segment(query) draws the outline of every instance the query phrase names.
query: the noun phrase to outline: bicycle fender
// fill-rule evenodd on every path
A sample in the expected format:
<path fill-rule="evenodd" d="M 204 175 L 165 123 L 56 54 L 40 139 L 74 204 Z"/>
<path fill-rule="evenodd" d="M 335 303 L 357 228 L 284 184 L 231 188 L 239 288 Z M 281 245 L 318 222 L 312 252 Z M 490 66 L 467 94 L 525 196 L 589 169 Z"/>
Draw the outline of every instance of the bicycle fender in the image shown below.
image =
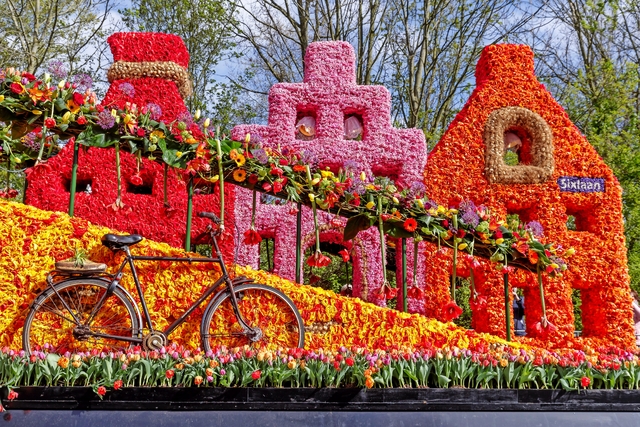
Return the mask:
<path fill-rule="evenodd" d="M 237 277 L 232 280 L 232 284 L 235 286 L 240 285 L 251 283 L 254 283 L 254 279 L 251 279 L 244 276 L 240 276 L 238 277 Z"/>

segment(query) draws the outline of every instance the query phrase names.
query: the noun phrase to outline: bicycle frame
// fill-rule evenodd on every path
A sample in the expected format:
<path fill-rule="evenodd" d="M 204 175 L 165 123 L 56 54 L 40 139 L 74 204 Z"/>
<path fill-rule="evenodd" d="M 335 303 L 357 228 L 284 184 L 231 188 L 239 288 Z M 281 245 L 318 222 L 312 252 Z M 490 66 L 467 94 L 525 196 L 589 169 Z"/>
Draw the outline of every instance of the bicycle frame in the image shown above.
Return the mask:
<path fill-rule="evenodd" d="M 87 325 L 90 325 L 94 318 L 100 310 L 103 304 L 117 286 L 123 275 L 123 271 L 126 265 L 130 267 L 144 316 L 142 328 L 146 325 L 151 332 L 155 331 L 138 276 L 134 261 L 159 261 L 182 262 L 211 262 L 218 263 L 222 271 L 221 277 L 211 286 L 177 319 L 161 333 L 167 337 L 180 325 L 186 320 L 188 316 L 224 284 L 226 284 L 230 295 L 235 315 L 244 331 L 248 332 L 253 330 L 245 321 L 237 307 L 237 299 L 233 291 L 234 281 L 230 278 L 215 236 L 215 231 L 210 229 L 212 244 L 218 256 L 214 258 L 200 257 L 186 257 L 136 256 L 131 255 L 128 245 L 122 248 L 126 256 L 115 274 L 109 274 L 110 282 L 108 289 L 93 309 L 88 318 Z M 91 335 L 102 338 L 115 339 L 135 343 L 142 343 L 143 337 L 133 337 L 113 336 L 109 334 L 103 334 L 92 332 Z M 245 279 L 236 282 L 241 283 L 252 281 L 253 280 Z M 96 276 L 105 281 L 109 280 L 101 276 Z M 65 306 L 64 299 L 60 298 Z M 220 289 L 219 294 L 225 290 Z M 68 307 L 69 312 L 73 313 Z"/>

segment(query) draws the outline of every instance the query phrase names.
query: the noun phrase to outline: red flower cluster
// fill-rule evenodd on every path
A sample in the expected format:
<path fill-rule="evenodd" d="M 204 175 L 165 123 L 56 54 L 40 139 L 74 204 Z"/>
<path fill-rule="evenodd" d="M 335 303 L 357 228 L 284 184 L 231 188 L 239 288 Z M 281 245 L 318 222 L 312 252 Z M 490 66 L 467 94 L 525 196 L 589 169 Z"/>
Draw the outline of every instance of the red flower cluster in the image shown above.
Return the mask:
<path fill-rule="evenodd" d="M 124 232 L 137 233 L 147 238 L 167 243 L 175 247 L 184 247 L 186 229 L 187 192 L 185 179 L 173 170 L 169 170 L 167 178 L 168 207 L 164 205 L 163 170 L 161 165 L 143 158 L 139 171 L 135 156 L 125 152 L 120 153 L 123 188 L 123 208 L 116 211 L 108 208 L 117 197 L 115 162 L 115 153 L 113 149 L 90 148 L 79 152 L 78 183 L 75 205 L 75 216 Z M 69 191 L 73 153 L 72 144 L 68 144 L 61 152 L 47 162 L 47 168 L 34 168 L 28 177 L 26 202 L 39 208 L 54 211 L 68 211 Z M 207 185 L 203 192 L 194 196 L 194 212 L 205 211 L 219 213 L 219 191 L 217 186 Z M 232 224 L 234 220 L 233 202 L 235 187 L 228 184 L 225 188 L 225 199 L 228 204 L 225 210 L 225 220 Z M 194 214 L 192 221 L 192 242 L 197 244 L 196 237 L 201 236 L 209 221 Z M 230 238 L 230 226 L 220 243 L 224 254 L 233 254 L 234 239 Z"/>

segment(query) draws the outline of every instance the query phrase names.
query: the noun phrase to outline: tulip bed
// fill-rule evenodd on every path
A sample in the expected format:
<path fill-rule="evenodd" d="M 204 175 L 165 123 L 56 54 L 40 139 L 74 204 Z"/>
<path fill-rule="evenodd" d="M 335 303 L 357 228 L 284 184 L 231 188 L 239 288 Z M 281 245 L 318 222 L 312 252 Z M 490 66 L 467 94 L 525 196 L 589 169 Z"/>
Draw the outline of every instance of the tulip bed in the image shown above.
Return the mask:
<path fill-rule="evenodd" d="M 515 349 L 507 345 L 497 345 L 473 350 L 453 348 L 413 351 L 405 349 L 374 350 L 341 347 L 334 351 L 292 349 L 258 350 L 247 347 L 231 349 L 223 348 L 204 354 L 198 350 L 190 351 L 176 345 L 146 353 L 135 348 L 126 353 L 56 354 L 37 352 L 27 358 L 24 353 L 3 348 L 0 354 L 0 384 L 12 388 L 23 386 L 90 386 L 100 396 L 123 387 L 334 387 L 497 388 L 538 389 L 638 389 L 640 382 L 640 363 L 637 355 L 627 352 L 615 351 L 606 355 L 593 352 L 571 351 L 563 354 L 534 350 Z M 19 394 L 12 390 L 9 399 L 18 398 Z"/>

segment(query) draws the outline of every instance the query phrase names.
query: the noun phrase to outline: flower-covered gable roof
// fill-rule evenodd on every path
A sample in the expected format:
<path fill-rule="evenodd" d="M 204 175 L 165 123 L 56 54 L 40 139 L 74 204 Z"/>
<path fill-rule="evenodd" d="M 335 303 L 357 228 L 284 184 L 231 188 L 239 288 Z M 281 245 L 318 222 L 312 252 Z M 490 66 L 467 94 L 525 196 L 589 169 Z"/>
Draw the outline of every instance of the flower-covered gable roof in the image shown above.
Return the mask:
<path fill-rule="evenodd" d="M 547 306 L 551 322 L 558 326 L 558 334 L 553 340 L 569 340 L 573 335 L 573 309 L 570 294 L 572 288 L 580 288 L 582 300 L 583 336 L 604 339 L 622 345 L 630 345 L 633 339 L 630 315 L 629 279 L 626 261 L 622 216 L 621 189 L 613 173 L 534 74 L 533 52 L 527 45 L 488 45 L 482 53 L 476 69 L 477 87 L 429 156 L 424 175 L 428 195 L 439 203 L 451 205 L 465 199 L 486 205 L 501 215 L 516 214 L 524 221 L 537 221 L 543 225 L 545 238 L 559 243 L 565 248 L 574 247 L 577 253 L 568 260 L 569 268 L 561 279 L 545 280 Z M 493 293 L 501 285 L 502 275 L 487 266 L 485 288 L 488 298 L 488 309 L 474 314 L 474 327 L 479 330 L 504 334 L 504 297 Z M 540 299 L 536 292 L 537 283 L 533 274 L 518 273 L 509 279 L 511 284 L 524 287 L 527 298 L 527 319 L 540 318 Z M 507 166 L 503 163 L 504 133 L 512 130 L 522 138 L 520 165 Z M 538 174 L 520 173 L 523 167 L 540 166 Z M 541 156 L 536 160 L 536 149 L 549 150 L 554 155 Z M 543 127 L 550 136 L 544 148 L 538 136 L 544 134 Z M 431 258 L 427 269 L 436 268 L 437 259 Z M 527 336 L 537 336 L 532 327 L 528 327 Z M 447 277 L 427 279 L 447 282 Z"/>
<path fill-rule="evenodd" d="M 107 40 L 115 60 L 108 73 L 108 78 L 111 84 L 101 104 L 107 108 L 114 106 L 124 110 L 127 103 L 134 104 L 140 109 L 161 107 L 159 119 L 167 123 L 178 119 L 185 120 L 189 124 L 190 116 L 183 99 L 191 93 L 191 84 L 187 70 L 189 59 L 189 54 L 183 41 L 179 36 L 171 34 L 155 33 L 123 32 L 111 35 Z"/>
<path fill-rule="evenodd" d="M 391 99 L 388 90 L 384 86 L 370 85 L 358 85 L 356 81 L 354 48 L 347 42 L 333 41 L 310 43 L 305 55 L 305 72 L 304 81 L 300 83 L 278 83 L 271 88 L 269 95 L 269 117 L 267 126 L 253 125 L 242 125 L 234 127 L 232 137 L 241 141 L 247 133 L 261 138 L 266 146 L 291 148 L 304 151 L 321 164 L 337 169 L 347 160 L 357 162 L 362 170 L 396 178 L 405 183 L 420 180 L 426 157 L 425 137 L 418 129 L 395 129 L 391 122 Z M 301 118 L 309 115 L 315 119 L 315 138 L 308 140 L 296 139 L 296 125 Z M 361 140 L 346 139 L 344 135 L 345 118 L 356 116 L 362 123 L 364 129 Z"/>

